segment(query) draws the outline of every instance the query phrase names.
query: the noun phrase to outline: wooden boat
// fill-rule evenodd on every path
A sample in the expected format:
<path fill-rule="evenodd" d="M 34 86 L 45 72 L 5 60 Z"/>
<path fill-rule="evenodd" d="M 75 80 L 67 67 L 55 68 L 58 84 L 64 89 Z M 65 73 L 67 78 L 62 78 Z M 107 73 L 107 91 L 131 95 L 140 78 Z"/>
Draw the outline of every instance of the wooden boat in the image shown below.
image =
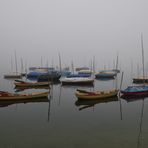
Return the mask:
<path fill-rule="evenodd" d="M 1 91 L 0 92 L 0 101 L 4 101 L 5 100 L 6 101 L 7 100 L 11 101 L 9 100 L 25 100 L 30 99 L 28 100 L 32 99 L 35 99 L 48 97 L 49 91 L 47 92 L 33 93 L 31 93 L 27 94 L 29 93 L 20 94 L 12 93 Z"/>
<path fill-rule="evenodd" d="M 121 95 L 122 93 L 121 97 L 128 96 L 143 96 L 148 95 L 148 85 L 144 85 L 140 86 L 141 85 L 137 86 L 128 86 L 125 90 L 121 90 Z"/>
<path fill-rule="evenodd" d="M 64 77 L 65 78 L 61 78 L 60 81 L 62 85 L 93 85 L 94 79 L 90 77 L 76 77 L 72 78 L 74 77 L 70 78 Z"/>
<path fill-rule="evenodd" d="M 18 87 L 36 87 L 49 86 L 50 84 L 50 82 L 30 82 L 19 80 L 14 80 L 17 82 L 14 82 L 15 86 Z"/>
<path fill-rule="evenodd" d="M 110 98 L 117 96 L 118 92 L 118 90 L 114 89 L 114 90 L 100 91 L 96 91 L 94 92 L 82 90 L 77 89 L 76 93 L 75 94 L 78 99 L 90 100 L 95 99 Z"/>

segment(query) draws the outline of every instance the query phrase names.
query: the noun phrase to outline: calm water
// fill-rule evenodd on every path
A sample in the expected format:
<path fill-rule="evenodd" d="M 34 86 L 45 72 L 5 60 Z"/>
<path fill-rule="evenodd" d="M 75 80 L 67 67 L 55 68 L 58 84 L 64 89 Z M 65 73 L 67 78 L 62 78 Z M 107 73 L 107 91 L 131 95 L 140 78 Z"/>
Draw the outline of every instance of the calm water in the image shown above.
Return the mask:
<path fill-rule="evenodd" d="M 148 112 L 148 98 L 130 102 L 122 99 L 119 102 L 115 97 L 112 101 L 92 102 L 89 104 L 86 102 L 81 103 L 76 101 L 77 99 L 74 94 L 76 89 L 81 87 L 75 87 L 65 86 L 63 87 L 59 84 L 53 86 L 52 96 L 49 102 L 33 102 L 12 104 L 4 107 L 0 107 L 0 148 L 50 148 L 48 147 L 55 148 L 101 148 L 148 148 L 148 120 L 147 116 Z M 101 81 L 95 80 L 95 87 L 86 87 L 83 89 L 92 90 L 103 90 L 116 87 L 116 80 L 105 81 Z M 15 91 L 13 81 L 11 80 L 4 80 L 1 74 L 0 81 L 0 89 L 13 92 Z M 124 88 L 131 83 L 129 75 L 124 75 L 124 82 L 122 88 Z M 26 90 L 21 92 L 40 91 L 44 90 L 39 90 Z M 120 75 L 118 81 L 118 87 L 120 84 Z"/>

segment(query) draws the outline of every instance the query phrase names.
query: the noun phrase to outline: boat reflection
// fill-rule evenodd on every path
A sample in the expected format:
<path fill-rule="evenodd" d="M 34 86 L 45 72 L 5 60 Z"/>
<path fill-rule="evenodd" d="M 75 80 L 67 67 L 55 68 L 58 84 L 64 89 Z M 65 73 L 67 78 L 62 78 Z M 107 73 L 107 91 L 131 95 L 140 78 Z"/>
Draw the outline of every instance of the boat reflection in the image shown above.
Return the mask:
<path fill-rule="evenodd" d="M 147 98 L 148 98 L 148 95 L 143 95 L 145 96 L 141 95 L 143 96 L 124 96 L 124 95 L 120 97 L 128 102 L 131 102 L 136 101 L 143 100 Z"/>
<path fill-rule="evenodd" d="M 115 80 L 114 76 L 113 78 L 94 78 L 97 80 L 102 81 L 106 81 Z"/>
<path fill-rule="evenodd" d="M 94 89 L 94 85 L 61 85 L 61 87 L 67 89 L 67 88 L 71 88 L 78 89 L 78 88 L 82 89 L 86 88 L 84 89 Z"/>
<path fill-rule="evenodd" d="M 38 86 L 34 87 L 17 87 L 13 88 L 15 89 L 15 92 L 19 92 L 24 91 L 30 89 L 46 89 L 46 90 L 50 89 L 50 86 Z"/>
<path fill-rule="evenodd" d="M 93 107 L 97 104 L 102 103 L 106 103 L 116 101 L 118 101 L 118 98 L 116 97 L 112 98 L 106 98 L 95 100 L 77 100 L 75 103 L 76 106 L 80 107 L 79 110 L 81 110 L 91 107 Z"/>
<path fill-rule="evenodd" d="M 133 102 L 136 101 L 142 101 L 141 109 L 140 113 L 139 122 L 138 132 L 137 143 L 137 148 L 143 147 L 142 146 L 143 139 L 142 132 L 142 128 L 144 113 L 144 102 L 146 98 L 147 100 L 148 96 L 148 95 L 142 96 L 144 95 L 140 96 L 121 96 L 123 99 L 127 101 L 127 103 Z"/>
<path fill-rule="evenodd" d="M 46 97 L 44 98 L 39 98 L 27 100 L 23 99 L 25 100 L 14 100 L 4 101 L 0 101 L 0 107 L 8 107 L 10 105 L 24 103 L 24 104 L 29 103 L 38 103 L 45 102 L 49 102 L 48 98 Z"/>

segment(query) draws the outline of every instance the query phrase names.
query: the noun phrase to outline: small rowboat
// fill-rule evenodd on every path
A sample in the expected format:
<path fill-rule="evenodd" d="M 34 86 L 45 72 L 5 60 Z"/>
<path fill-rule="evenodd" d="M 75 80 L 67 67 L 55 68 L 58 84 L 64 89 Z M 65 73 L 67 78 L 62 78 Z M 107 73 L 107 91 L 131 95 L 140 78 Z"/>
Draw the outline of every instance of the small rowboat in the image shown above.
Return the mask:
<path fill-rule="evenodd" d="M 14 83 L 16 87 L 36 87 L 49 86 L 50 84 L 50 82 L 28 82 L 20 80 L 14 80 L 17 82 Z"/>
<path fill-rule="evenodd" d="M 47 92 L 33 93 L 31 93 L 27 94 L 29 93 L 20 94 L 12 93 L 1 91 L 0 92 L 0 101 L 4 101 L 5 100 L 6 101 L 7 100 L 11 101 L 9 100 L 25 100 L 30 99 L 28 100 L 32 99 L 35 99 L 48 97 L 49 91 Z"/>
<path fill-rule="evenodd" d="M 99 91 L 93 92 L 82 90 L 78 90 L 78 88 L 75 94 L 78 99 L 90 100 L 95 99 L 110 98 L 114 97 L 118 95 L 118 90 L 114 89 L 115 90 L 105 91 Z"/>

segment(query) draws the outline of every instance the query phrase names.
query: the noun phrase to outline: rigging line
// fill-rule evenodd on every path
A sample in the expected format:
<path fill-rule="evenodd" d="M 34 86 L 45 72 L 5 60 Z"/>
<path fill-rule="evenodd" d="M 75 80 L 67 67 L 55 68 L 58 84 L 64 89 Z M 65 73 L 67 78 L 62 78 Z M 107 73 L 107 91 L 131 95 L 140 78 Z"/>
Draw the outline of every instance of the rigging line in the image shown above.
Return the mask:
<path fill-rule="evenodd" d="M 49 97 L 49 101 L 48 110 L 48 121 L 47 119 L 48 123 L 50 121 L 50 117 L 51 105 L 51 99 Z"/>
<path fill-rule="evenodd" d="M 145 79 L 144 81 L 145 75 L 145 73 L 144 66 L 145 68 L 144 63 L 144 53 L 143 40 L 143 34 L 141 32 L 141 41 L 142 53 L 142 59 L 143 71 L 143 83 L 145 83 Z"/>
<path fill-rule="evenodd" d="M 140 138 L 142 138 L 142 124 L 144 112 L 144 98 L 142 102 L 142 107 L 140 119 L 140 124 L 138 137 L 137 144 L 137 148 L 139 148 L 141 143 L 140 142 Z"/>
<path fill-rule="evenodd" d="M 59 100 L 58 104 L 60 107 L 61 101 L 61 96 L 62 88 L 62 84 L 60 84 L 60 89 L 59 96 Z"/>
<path fill-rule="evenodd" d="M 118 97 L 120 108 L 120 115 L 121 121 L 123 119 L 122 110 L 122 105 L 120 96 L 121 86 L 122 88 L 123 76 L 124 72 L 122 72 L 121 79 L 120 87 L 118 95 Z"/>

